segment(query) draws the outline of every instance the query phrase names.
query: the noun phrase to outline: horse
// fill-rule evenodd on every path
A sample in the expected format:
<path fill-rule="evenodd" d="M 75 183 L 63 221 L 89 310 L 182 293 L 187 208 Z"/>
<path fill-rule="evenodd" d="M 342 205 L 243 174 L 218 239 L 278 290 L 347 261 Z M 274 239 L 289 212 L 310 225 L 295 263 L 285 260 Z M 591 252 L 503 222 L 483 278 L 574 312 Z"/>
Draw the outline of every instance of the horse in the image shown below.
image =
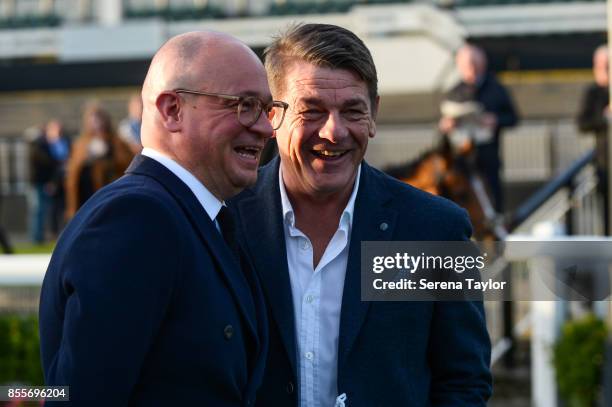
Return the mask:
<path fill-rule="evenodd" d="M 475 155 L 472 147 L 460 152 L 454 151 L 447 139 L 443 137 L 440 143 L 410 162 L 386 167 L 383 171 L 401 181 L 432 194 L 442 196 L 456 203 L 467 210 L 473 225 L 475 238 L 479 240 L 502 240 L 506 237 L 507 232 L 493 206 L 490 196 L 482 179 L 475 168 Z"/>

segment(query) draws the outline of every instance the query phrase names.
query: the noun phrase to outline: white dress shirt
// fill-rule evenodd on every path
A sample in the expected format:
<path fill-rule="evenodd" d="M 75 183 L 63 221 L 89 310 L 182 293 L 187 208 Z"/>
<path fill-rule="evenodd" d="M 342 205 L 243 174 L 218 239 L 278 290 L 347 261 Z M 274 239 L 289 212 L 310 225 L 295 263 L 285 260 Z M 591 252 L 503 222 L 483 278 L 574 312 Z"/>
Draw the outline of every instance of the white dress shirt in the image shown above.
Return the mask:
<path fill-rule="evenodd" d="M 311 242 L 306 235 L 296 228 L 294 212 L 286 192 L 282 176 L 282 168 L 279 172 L 279 179 L 287 257 L 295 317 L 298 354 L 299 407 L 331 407 L 335 405 L 337 395 L 337 370 L 339 329 L 342 299 L 355 201 L 358 189 L 361 166 L 359 166 L 352 194 L 341 216 L 338 228 L 325 250 L 316 268 L 313 267 L 313 250 Z"/>
<path fill-rule="evenodd" d="M 218 199 L 191 173 L 175 161 L 163 154 L 151 148 L 146 147 L 142 150 L 141 154 L 150 158 L 156 161 L 165 167 L 180 179 L 191 190 L 210 218 L 216 225 L 218 230 L 219 228 L 216 219 L 224 203 Z"/>

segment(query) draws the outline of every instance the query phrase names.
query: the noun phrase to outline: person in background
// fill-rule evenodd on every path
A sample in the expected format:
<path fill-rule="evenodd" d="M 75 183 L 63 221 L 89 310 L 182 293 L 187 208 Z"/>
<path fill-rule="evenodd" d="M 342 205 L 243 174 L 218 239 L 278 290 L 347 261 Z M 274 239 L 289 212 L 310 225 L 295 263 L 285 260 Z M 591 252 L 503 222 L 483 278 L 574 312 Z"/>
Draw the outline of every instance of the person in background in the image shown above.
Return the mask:
<path fill-rule="evenodd" d="M 471 44 L 466 44 L 458 50 L 456 56 L 456 65 L 462 79 L 446 96 L 446 100 L 459 103 L 472 102 L 478 103 L 482 110 L 480 117 L 480 125 L 492 134 L 489 140 L 476 143 L 475 147 L 476 161 L 476 170 L 482 174 L 490 189 L 497 212 L 503 212 L 503 198 L 500 174 L 502 163 L 499 155 L 500 137 L 503 129 L 514 126 L 518 123 L 519 119 L 510 95 L 504 86 L 498 82 L 494 75 L 487 71 L 487 59 L 483 50 Z M 443 115 L 439 123 L 439 128 L 442 134 L 447 135 L 456 129 L 458 123 L 455 118 Z"/>
<path fill-rule="evenodd" d="M 1 247 L 4 254 L 13 254 L 14 250 L 11 243 L 10 243 L 8 235 L 4 227 L 3 222 L 0 221 L 0 247 Z M 2 194 L 0 194 L 0 216 L 2 213 L 2 198 L 3 200 Z"/>
<path fill-rule="evenodd" d="M 607 45 L 601 45 L 593 52 L 593 69 L 594 81 L 585 90 L 576 121 L 579 129 L 582 133 L 594 135 L 596 140 L 596 168 L 599 180 L 597 186 L 598 194 L 601 195 L 604 208 L 604 227 L 605 235 L 609 235 L 609 206 L 607 168 L 609 164 L 607 139 L 609 122 L 612 117 L 609 105 L 609 84 L 608 49 Z"/>
<path fill-rule="evenodd" d="M 49 220 L 52 233 L 57 236 L 61 228 L 64 208 L 64 181 L 65 167 L 70 151 L 70 139 L 64 135 L 62 123 L 56 119 L 52 119 L 46 125 L 42 133 L 31 142 L 29 155 L 31 179 L 35 194 L 31 219 L 31 238 L 34 243 L 41 244 L 45 242 L 45 230 Z"/>
<path fill-rule="evenodd" d="M 66 184 L 66 206 L 65 219 L 70 220 L 76 212 L 93 193 L 123 175 L 134 155 L 128 144 L 118 137 L 113 127 L 111 118 L 108 112 L 96 104 L 91 104 L 84 109 L 82 133 L 75 142 L 67 165 Z"/>
<path fill-rule="evenodd" d="M 118 127 L 119 135 L 130 147 L 134 154 L 138 154 L 142 150 L 141 135 L 142 111 L 143 111 L 142 100 L 140 94 L 133 94 L 130 98 L 128 104 L 128 117 L 125 118 L 120 122 Z"/>

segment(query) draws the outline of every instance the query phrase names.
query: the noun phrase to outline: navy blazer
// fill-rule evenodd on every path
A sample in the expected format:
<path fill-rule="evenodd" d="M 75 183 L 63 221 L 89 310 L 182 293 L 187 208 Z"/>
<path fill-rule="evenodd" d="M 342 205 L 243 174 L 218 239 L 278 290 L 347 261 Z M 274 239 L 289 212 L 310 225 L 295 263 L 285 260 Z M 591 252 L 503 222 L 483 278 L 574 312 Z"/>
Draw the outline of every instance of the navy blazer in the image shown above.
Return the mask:
<path fill-rule="evenodd" d="M 467 240 L 471 234 L 471 227 L 465 211 L 449 201 L 424 192 L 393 179 L 363 162 L 355 207 L 341 311 L 338 351 L 338 394 L 347 393 L 347 407 L 402 406 L 406 407 L 437 406 L 485 406 L 491 392 L 490 357 L 490 342 L 486 327 L 484 310 L 481 302 L 361 302 L 360 297 L 360 241 L 396 241 Z M 259 406 L 298 406 L 295 322 L 286 255 L 278 176 L 279 158 L 261 169 L 257 185 L 244 191 L 233 200 L 241 225 L 242 243 L 260 278 L 269 309 L 270 347 L 264 381 L 256 399 Z"/>
<path fill-rule="evenodd" d="M 242 272 L 236 258 L 190 189 L 174 174 L 153 159 L 137 155 L 124 177 L 96 193 L 81 209 L 63 233 L 54 252 L 43 283 L 40 306 L 40 330 L 42 359 L 46 385 L 69 385 L 71 402 L 57 405 L 92 406 L 245 406 L 253 404 L 257 387 L 261 384 L 267 348 L 266 312 L 262 294 L 253 273 Z"/>

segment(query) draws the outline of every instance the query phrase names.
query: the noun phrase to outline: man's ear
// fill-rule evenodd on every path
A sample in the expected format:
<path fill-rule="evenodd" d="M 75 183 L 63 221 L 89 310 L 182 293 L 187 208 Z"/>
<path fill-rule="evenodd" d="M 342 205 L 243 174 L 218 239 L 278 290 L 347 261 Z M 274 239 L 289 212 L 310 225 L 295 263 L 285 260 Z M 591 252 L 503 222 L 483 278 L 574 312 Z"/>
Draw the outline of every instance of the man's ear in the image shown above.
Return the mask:
<path fill-rule="evenodd" d="M 379 109 L 380 101 L 380 97 L 381 96 L 377 95 L 374 101 L 374 105 L 372 107 L 372 117 L 374 121 L 376 121 Z"/>
<path fill-rule="evenodd" d="M 372 107 L 372 122 L 370 128 L 370 132 L 369 136 L 370 138 L 374 138 L 376 134 L 376 121 L 379 109 L 380 101 L 380 97 L 378 94 L 375 99 L 374 104 Z"/>
<path fill-rule="evenodd" d="M 180 102 L 180 96 L 174 92 L 161 92 L 156 99 L 156 107 L 161 118 L 161 120 L 165 128 L 170 132 L 176 132 L 181 130 L 182 126 L 182 105 Z"/>

